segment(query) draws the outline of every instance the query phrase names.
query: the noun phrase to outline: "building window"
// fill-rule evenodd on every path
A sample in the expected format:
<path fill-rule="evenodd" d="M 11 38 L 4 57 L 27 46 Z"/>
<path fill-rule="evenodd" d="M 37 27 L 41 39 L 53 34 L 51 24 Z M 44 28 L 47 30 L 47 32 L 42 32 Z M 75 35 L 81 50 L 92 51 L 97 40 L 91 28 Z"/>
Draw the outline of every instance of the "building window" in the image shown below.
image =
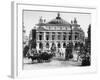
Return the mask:
<path fill-rule="evenodd" d="M 55 45 L 56 44 L 52 43 L 52 47 L 55 47 Z"/>
<path fill-rule="evenodd" d="M 43 48 L 43 44 L 40 42 L 39 44 L 39 48 L 42 49 Z"/>
<path fill-rule="evenodd" d="M 46 48 L 49 48 L 49 43 L 46 43 Z"/>
<path fill-rule="evenodd" d="M 62 33 L 58 32 L 58 40 L 62 39 L 61 38 L 61 34 Z"/>
<path fill-rule="evenodd" d="M 77 35 L 75 35 L 75 40 L 77 40 Z"/>
<path fill-rule="evenodd" d="M 60 40 L 60 35 L 58 35 L 58 40 Z"/>
<path fill-rule="evenodd" d="M 39 40 L 42 40 L 42 35 L 39 35 Z"/>
<path fill-rule="evenodd" d="M 66 43 L 63 43 L 63 48 L 66 48 Z"/>
<path fill-rule="evenodd" d="M 73 33 L 69 32 L 69 40 L 72 40 L 72 34 Z"/>
<path fill-rule="evenodd" d="M 75 35 L 75 40 L 79 40 L 79 33 L 76 32 Z"/>
<path fill-rule="evenodd" d="M 62 30 L 62 26 L 61 25 L 60 30 Z"/>
<path fill-rule="evenodd" d="M 63 35 L 63 40 L 66 40 L 66 35 Z"/>
<path fill-rule="evenodd" d="M 43 33 L 41 31 L 39 34 L 39 40 L 42 40 L 43 38 Z"/>
<path fill-rule="evenodd" d="M 66 40 L 66 32 L 63 32 L 63 40 Z"/>
<path fill-rule="evenodd" d="M 49 40 L 49 35 L 46 35 L 46 40 Z"/>
<path fill-rule="evenodd" d="M 49 32 L 46 32 L 46 35 L 49 35 Z"/>
<path fill-rule="evenodd" d="M 61 46 L 59 42 L 58 44 L 58 48 L 61 48 Z"/>
<path fill-rule="evenodd" d="M 72 36 L 70 34 L 69 36 L 69 40 L 72 40 Z"/>
<path fill-rule="evenodd" d="M 52 35 L 52 40 L 55 40 L 55 35 Z"/>
<path fill-rule="evenodd" d="M 55 32 L 52 32 L 52 40 L 55 40 Z"/>
<path fill-rule="evenodd" d="M 49 40 L 49 32 L 46 32 L 46 40 Z"/>

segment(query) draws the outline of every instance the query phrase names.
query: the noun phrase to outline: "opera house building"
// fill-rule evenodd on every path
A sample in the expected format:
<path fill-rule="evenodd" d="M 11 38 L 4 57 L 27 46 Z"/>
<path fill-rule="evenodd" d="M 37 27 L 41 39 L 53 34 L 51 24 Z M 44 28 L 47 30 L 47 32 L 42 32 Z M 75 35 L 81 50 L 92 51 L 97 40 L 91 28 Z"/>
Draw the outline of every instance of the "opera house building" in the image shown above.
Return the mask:
<path fill-rule="evenodd" d="M 60 13 L 58 13 L 56 17 L 50 21 L 46 22 L 46 20 L 44 19 L 42 19 L 42 16 L 39 20 L 39 23 L 35 25 L 37 26 L 36 29 L 36 49 L 39 50 L 43 49 L 45 50 L 49 50 L 52 48 L 50 47 L 55 47 L 57 49 L 61 48 L 62 49 L 66 48 L 66 44 L 67 45 L 72 42 L 74 46 L 76 43 L 83 43 L 84 45 L 85 40 L 85 36 L 84 32 L 81 27 L 78 23 L 76 18 L 75 18 L 69 22 L 65 21 L 60 15 Z M 32 35 L 32 34 L 33 33 L 29 34 Z"/>

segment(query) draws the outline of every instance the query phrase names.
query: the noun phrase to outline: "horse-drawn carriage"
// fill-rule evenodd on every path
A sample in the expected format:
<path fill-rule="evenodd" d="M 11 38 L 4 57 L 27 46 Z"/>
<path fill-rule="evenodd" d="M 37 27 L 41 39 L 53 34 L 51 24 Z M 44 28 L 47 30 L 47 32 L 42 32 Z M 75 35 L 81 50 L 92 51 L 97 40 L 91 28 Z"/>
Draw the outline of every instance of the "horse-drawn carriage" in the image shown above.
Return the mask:
<path fill-rule="evenodd" d="M 35 50 L 33 50 L 27 54 L 27 57 L 33 61 L 31 62 L 37 61 L 38 63 L 47 62 L 48 61 L 49 62 L 53 56 L 53 54 L 51 53 L 49 53 L 45 51 L 46 52 L 38 51 L 38 52 Z"/>

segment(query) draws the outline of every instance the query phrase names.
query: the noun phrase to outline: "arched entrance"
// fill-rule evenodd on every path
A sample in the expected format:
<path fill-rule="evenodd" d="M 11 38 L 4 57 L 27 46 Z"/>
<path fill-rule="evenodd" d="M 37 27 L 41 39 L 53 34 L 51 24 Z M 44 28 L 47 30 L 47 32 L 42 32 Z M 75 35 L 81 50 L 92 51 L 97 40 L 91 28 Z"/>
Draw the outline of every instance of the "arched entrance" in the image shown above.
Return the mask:
<path fill-rule="evenodd" d="M 38 48 L 43 49 L 43 45 L 40 41 L 39 46 L 40 47 Z"/>
<path fill-rule="evenodd" d="M 63 46 L 63 48 L 66 48 L 66 43 L 64 41 Z"/>

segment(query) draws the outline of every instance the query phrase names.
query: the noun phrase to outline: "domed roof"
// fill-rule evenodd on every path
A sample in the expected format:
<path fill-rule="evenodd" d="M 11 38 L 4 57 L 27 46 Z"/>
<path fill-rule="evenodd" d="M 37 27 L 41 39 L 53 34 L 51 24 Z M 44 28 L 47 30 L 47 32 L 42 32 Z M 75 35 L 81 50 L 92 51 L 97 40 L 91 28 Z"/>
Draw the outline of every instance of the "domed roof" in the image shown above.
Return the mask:
<path fill-rule="evenodd" d="M 61 25 L 69 25 L 71 24 L 60 17 L 60 13 L 59 12 L 56 18 L 52 20 L 47 23 L 48 24 Z"/>

